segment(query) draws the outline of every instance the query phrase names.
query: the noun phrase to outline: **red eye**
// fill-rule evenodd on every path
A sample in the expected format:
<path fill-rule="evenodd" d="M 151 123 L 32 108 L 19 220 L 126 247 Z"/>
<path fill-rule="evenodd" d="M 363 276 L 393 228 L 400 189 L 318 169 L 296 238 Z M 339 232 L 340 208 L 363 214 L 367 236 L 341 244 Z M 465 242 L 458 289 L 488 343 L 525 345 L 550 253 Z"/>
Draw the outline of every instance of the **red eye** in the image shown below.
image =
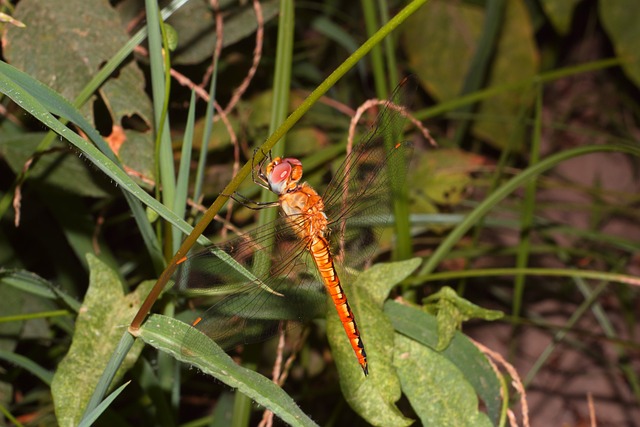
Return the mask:
<path fill-rule="evenodd" d="M 291 172 L 292 167 L 290 163 L 286 162 L 282 162 L 274 167 L 271 175 L 270 179 L 273 183 L 277 184 L 287 179 Z"/>

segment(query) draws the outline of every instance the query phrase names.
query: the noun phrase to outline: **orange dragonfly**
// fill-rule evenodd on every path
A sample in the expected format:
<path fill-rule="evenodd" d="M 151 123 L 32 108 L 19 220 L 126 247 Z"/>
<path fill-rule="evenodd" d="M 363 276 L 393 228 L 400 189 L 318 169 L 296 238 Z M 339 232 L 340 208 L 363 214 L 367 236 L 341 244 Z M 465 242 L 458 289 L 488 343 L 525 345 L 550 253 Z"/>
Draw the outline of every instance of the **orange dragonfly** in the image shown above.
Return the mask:
<path fill-rule="evenodd" d="M 349 270 L 340 268 L 340 274 L 335 266 L 360 267 L 370 259 L 377 244 L 378 228 L 392 224 L 392 202 L 391 175 L 397 177 L 396 186 L 405 174 L 411 148 L 409 143 L 401 140 L 404 110 L 387 101 L 372 128 L 346 157 L 322 196 L 306 182 L 301 182 L 303 167 L 299 159 L 266 156 L 254 169 L 253 182 L 279 195 L 276 202 L 265 203 L 251 202 L 239 195 L 232 197 L 251 208 L 279 207 L 282 215 L 278 220 L 232 240 L 183 259 L 174 277 L 178 288 L 203 288 L 203 294 L 217 293 L 224 296 L 192 324 L 210 337 L 225 350 L 274 336 L 284 318 L 302 321 L 321 316 L 326 300 L 325 289 L 331 298 L 360 366 L 366 376 L 369 371 L 364 343 L 343 287 L 342 278 L 350 276 Z M 196 334 L 190 333 L 182 346 L 187 350 L 197 344 Z"/>

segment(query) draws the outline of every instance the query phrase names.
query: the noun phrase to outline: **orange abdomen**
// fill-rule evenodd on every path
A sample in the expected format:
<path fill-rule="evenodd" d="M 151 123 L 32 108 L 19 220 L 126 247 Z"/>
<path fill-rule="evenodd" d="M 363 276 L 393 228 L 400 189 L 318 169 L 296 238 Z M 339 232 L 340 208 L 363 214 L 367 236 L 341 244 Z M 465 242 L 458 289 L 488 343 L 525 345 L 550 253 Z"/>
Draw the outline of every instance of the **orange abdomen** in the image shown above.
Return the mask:
<path fill-rule="evenodd" d="M 331 254 L 330 254 L 328 241 L 322 235 L 313 237 L 309 248 L 312 254 L 315 263 L 322 278 L 328 293 L 331 297 L 348 338 L 365 375 L 368 375 L 368 364 L 364 344 L 362 340 L 353 314 L 351 310 L 337 274 Z"/>

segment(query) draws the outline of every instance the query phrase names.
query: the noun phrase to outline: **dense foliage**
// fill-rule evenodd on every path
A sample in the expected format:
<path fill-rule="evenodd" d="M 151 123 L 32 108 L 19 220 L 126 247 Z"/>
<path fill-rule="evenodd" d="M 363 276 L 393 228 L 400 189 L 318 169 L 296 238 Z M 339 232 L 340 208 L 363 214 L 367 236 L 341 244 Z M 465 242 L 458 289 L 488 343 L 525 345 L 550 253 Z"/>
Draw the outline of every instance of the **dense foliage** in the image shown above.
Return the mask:
<path fill-rule="evenodd" d="M 640 416 L 637 310 L 640 239 L 639 161 L 640 100 L 639 13 L 636 0 L 430 0 L 365 2 L 269 0 L 252 2 L 188 0 L 17 0 L 1 2 L 0 138 L 0 421 L 12 425 L 91 425 L 144 425 L 271 424 L 270 413 L 292 425 L 506 425 L 513 410 L 520 425 L 581 425 L 590 419 L 600 425 L 633 425 Z M 232 359 L 205 336 L 192 336 L 190 322 L 216 298 L 202 293 L 194 273 L 183 287 L 175 276 L 141 327 L 127 329 L 158 278 L 197 241 L 196 247 L 218 245 L 248 267 L 235 234 L 264 232 L 276 218 L 275 210 L 257 210 L 222 200 L 235 191 L 253 200 L 269 200 L 249 177 L 266 152 L 302 159 L 306 180 L 321 190 L 339 171 L 351 144 L 350 121 L 363 103 L 367 107 L 356 130 L 355 147 L 373 125 L 402 124 L 387 133 L 402 132 L 412 159 L 408 170 L 377 162 L 361 169 L 385 178 L 352 182 L 384 184 L 394 191 L 394 214 L 376 245 L 368 210 L 359 211 L 349 237 L 367 241 L 338 261 L 344 266 L 371 267 L 359 276 L 346 267 L 344 284 L 368 350 L 371 374 L 364 377 L 333 308 L 301 286 L 305 324 L 278 337 L 231 350 Z M 269 308 L 269 320 L 287 318 L 292 302 Z M 383 102 L 388 99 L 409 109 L 415 122 Z M 288 243 L 280 242 L 274 261 L 287 260 Z"/>

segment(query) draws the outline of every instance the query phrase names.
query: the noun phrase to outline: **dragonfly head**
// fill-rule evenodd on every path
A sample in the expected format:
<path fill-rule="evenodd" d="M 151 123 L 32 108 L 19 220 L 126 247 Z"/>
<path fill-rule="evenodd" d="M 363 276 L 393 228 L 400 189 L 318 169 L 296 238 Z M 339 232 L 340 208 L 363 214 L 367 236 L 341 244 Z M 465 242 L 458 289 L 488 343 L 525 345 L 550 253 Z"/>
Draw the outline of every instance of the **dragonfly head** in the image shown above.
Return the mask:
<path fill-rule="evenodd" d="M 280 195 L 296 188 L 302 176 L 303 169 L 300 160 L 293 158 L 283 158 L 277 157 L 266 166 L 266 174 L 270 189 L 275 193 Z"/>

